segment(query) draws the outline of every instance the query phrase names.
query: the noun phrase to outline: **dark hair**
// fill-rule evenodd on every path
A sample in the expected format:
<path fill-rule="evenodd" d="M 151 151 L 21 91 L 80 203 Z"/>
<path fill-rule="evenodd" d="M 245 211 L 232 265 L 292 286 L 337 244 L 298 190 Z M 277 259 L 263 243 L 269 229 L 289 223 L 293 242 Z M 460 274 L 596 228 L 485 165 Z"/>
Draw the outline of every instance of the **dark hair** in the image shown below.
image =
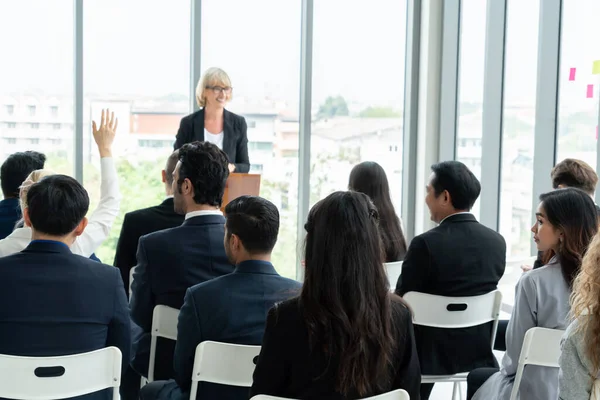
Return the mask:
<path fill-rule="evenodd" d="M 42 233 L 55 236 L 64 236 L 72 232 L 83 219 L 88 211 L 89 205 L 89 197 L 82 185 L 73 178 L 65 175 L 49 175 L 30 187 L 27 194 L 28 214 L 33 229 Z"/>
<path fill-rule="evenodd" d="M 19 189 L 21 185 L 30 173 L 36 170 L 44 168 L 46 157 L 44 154 L 34 151 L 12 153 L 4 162 L 0 168 L 0 175 L 1 187 L 4 197 L 18 197 L 19 193 Z"/>
<path fill-rule="evenodd" d="M 279 213 L 277 207 L 269 201 L 263 198 L 256 196 L 241 196 L 228 203 L 225 209 L 226 225 L 228 238 L 233 234 L 237 235 L 240 239 L 245 249 L 251 254 L 261 254 L 270 253 L 276 244 L 279 228 Z"/>
<path fill-rule="evenodd" d="M 361 397 L 373 391 L 385 391 L 391 379 L 392 360 L 395 352 L 395 340 L 392 335 L 391 305 L 388 281 L 382 260 L 381 242 L 378 230 L 378 216 L 376 208 L 365 194 L 350 191 L 333 193 L 319 202 L 311 209 L 305 227 L 307 231 L 305 253 L 305 279 L 299 301 L 307 325 L 310 348 L 322 350 L 329 359 L 340 360 L 337 365 L 330 363 L 328 368 L 336 369 L 336 390 L 345 395 L 355 390 Z"/>
<path fill-rule="evenodd" d="M 171 154 L 168 158 L 165 167 L 166 180 L 166 184 L 170 186 L 173 182 L 173 173 L 176 167 L 177 163 L 179 159 L 179 149 L 171 153 Z"/>
<path fill-rule="evenodd" d="M 564 239 L 558 250 L 557 256 L 561 265 L 563 277 L 571 289 L 573 281 L 580 269 L 582 260 L 593 237 L 598 231 L 597 211 L 594 203 L 588 193 L 576 188 L 565 188 L 556 190 L 540 195 L 540 199 L 546 218 L 554 227 L 562 230 Z"/>
<path fill-rule="evenodd" d="M 481 186 L 479 181 L 471 171 L 462 163 L 458 161 L 445 161 L 431 166 L 431 170 L 435 173 L 435 178 L 431 181 L 437 198 L 444 190 L 449 192 L 453 207 L 457 210 L 470 210 L 477 199 L 481 191 Z"/>
<path fill-rule="evenodd" d="M 181 185 L 185 179 L 189 179 L 194 189 L 194 194 L 193 198 L 196 204 L 203 204 L 220 207 L 222 203 L 223 196 L 226 183 L 229 173 L 228 165 L 229 163 L 227 155 L 215 145 L 209 142 L 200 142 L 196 141 L 182 146 L 179 150 L 179 160 L 181 164 L 179 171 L 178 189 L 181 193 Z"/>
<path fill-rule="evenodd" d="M 556 189 L 561 185 L 568 187 L 572 187 L 580 189 L 589 194 L 593 194 L 596 188 L 598 181 L 598 176 L 592 167 L 583 161 L 580 160 L 567 158 L 554 166 L 551 172 L 551 176 L 553 188 Z"/>
<path fill-rule="evenodd" d="M 386 174 L 383 168 L 375 162 L 366 161 L 356 165 L 351 171 L 349 179 L 349 189 L 368 195 L 378 210 L 379 218 L 379 229 L 383 243 L 382 244 L 385 254 L 385 262 L 402 261 L 407 251 L 407 244 L 401 226 L 400 221 L 394 209 L 391 198 L 389 186 Z"/>

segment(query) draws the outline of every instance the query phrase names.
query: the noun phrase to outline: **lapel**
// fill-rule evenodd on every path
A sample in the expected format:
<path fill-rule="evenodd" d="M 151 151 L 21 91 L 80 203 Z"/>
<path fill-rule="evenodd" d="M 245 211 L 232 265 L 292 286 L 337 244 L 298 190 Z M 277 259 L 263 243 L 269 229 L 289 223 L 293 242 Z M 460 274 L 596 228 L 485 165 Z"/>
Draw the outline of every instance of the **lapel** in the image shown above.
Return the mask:
<path fill-rule="evenodd" d="M 235 131 L 234 131 L 232 115 L 230 112 L 225 109 L 223 116 L 224 121 L 223 124 L 223 150 L 230 158 L 234 153 L 234 139 Z M 230 162 L 235 162 L 235 156 L 233 160 L 230 159 Z"/>
<path fill-rule="evenodd" d="M 200 109 L 196 114 L 196 115 L 193 120 L 193 137 L 194 137 L 192 141 L 204 141 L 204 109 Z"/>

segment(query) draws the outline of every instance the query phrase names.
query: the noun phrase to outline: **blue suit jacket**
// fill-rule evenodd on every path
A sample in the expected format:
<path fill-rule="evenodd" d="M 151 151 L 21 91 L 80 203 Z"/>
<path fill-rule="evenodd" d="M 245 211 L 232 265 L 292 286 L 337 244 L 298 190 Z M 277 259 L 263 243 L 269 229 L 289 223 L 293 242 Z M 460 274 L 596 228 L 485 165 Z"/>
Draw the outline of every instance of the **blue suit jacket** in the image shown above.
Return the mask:
<path fill-rule="evenodd" d="M 251 345 L 261 345 L 268 311 L 276 303 L 299 295 L 301 286 L 300 282 L 279 276 L 271 263 L 259 261 L 246 261 L 239 264 L 233 273 L 192 287 L 186 292 L 184 304 L 180 312 L 178 324 L 178 335 L 174 360 L 175 378 L 176 382 L 168 382 L 157 396 L 162 399 L 188 399 L 195 352 L 198 343 L 209 340 L 229 343 Z M 197 399 L 245 400 L 249 399 L 249 388 L 235 387 L 205 383 L 199 383 Z"/>
<path fill-rule="evenodd" d="M 152 233 L 141 237 L 139 241 L 137 255 L 137 267 L 135 272 L 130 303 L 132 321 L 142 329 L 134 340 L 134 358 L 131 365 L 138 372 L 147 377 L 149 359 L 150 335 L 153 309 L 157 305 L 165 305 L 178 309 L 182 306 L 186 290 L 192 286 L 232 272 L 234 268 L 228 260 L 223 246 L 225 217 L 218 215 L 205 215 L 187 219 L 181 226 Z M 157 356 L 155 372 L 155 379 L 167 379 L 173 377 L 172 362 L 174 347 L 173 341 L 159 339 L 157 349 Z"/>
<path fill-rule="evenodd" d="M 123 354 L 123 372 L 128 364 L 130 355 L 130 324 L 127 301 L 122 281 L 118 269 L 72 254 L 67 246 L 61 243 L 46 241 L 33 241 L 26 249 L 19 253 L 0 258 L 0 345 L 0 354 L 27 356 L 57 356 L 87 352 L 110 346 L 117 346 Z M 86 399 L 111 399 L 109 390 L 85 396 Z"/>
<path fill-rule="evenodd" d="M 21 217 L 21 212 L 19 202 L 19 200 L 15 198 L 8 198 L 0 201 L 0 240 L 8 236 L 14 229 L 15 225 Z"/>

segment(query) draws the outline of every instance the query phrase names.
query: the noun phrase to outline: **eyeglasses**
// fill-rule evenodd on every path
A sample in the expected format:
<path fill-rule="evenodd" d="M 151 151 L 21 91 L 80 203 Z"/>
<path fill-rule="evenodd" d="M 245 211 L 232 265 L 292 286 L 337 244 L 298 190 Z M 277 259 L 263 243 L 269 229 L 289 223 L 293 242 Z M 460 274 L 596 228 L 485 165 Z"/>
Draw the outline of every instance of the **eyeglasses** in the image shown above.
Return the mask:
<path fill-rule="evenodd" d="M 212 86 L 206 86 L 206 89 L 209 89 L 213 91 L 217 95 L 224 91 L 225 94 L 229 94 L 231 93 L 233 88 L 231 87 Z"/>

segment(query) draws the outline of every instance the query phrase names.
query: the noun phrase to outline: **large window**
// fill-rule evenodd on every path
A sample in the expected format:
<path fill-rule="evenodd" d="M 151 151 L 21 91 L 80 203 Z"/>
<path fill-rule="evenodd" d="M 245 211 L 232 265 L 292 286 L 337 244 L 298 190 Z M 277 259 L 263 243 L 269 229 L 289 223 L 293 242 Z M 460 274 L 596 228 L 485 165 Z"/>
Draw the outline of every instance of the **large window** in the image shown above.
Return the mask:
<path fill-rule="evenodd" d="M 406 15 L 406 1 L 388 0 L 374 0 L 368 3 L 329 0 L 314 2 L 314 19 L 311 160 L 310 205 L 334 191 L 347 189 L 350 170 L 356 164 L 363 161 L 375 161 L 385 168 L 397 213 L 400 214 L 402 181 L 403 135 L 402 117 L 403 113 Z"/>
<path fill-rule="evenodd" d="M 509 0 L 507 11 L 504 92 L 501 186 L 500 219 L 500 231 L 507 243 L 508 258 L 527 257 L 531 255 L 531 237 L 530 228 L 533 219 L 532 206 L 535 112 L 538 34 L 539 20 L 539 0 L 524 1 L 516 0 Z"/>
<path fill-rule="evenodd" d="M 561 54 L 559 91 L 557 162 L 567 157 L 580 159 L 585 161 L 595 168 L 596 164 L 596 151 L 600 85 L 600 54 L 600 47 L 593 38 L 597 36 L 597 21 L 600 16 L 600 2 L 594 0 L 564 1 L 563 8 Z"/>
<path fill-rule="evenodd" d="M 461 0 L 460 37 L 458 105 L 457 136 L 457 159 L 465 164 L 481 180 L 482 142 L 482 120 L 486 25 L 487 0 Z M 473 207 L 473 212 L 478 218 L 479 214 L 479 199 Z"/>
<path fill-rule="evenodd" d="M 297 241 L 297 200 L 299 127 L 298 118 L 300 46 L 301 1 L 261 0 L 202 0 L 202 35 L 201 66 L 203 71 L 210 67 L 221 67 L 229 74 L 234 88 L 232 101 L 228 108 L 232 111 L 245 117 L 248 126 L 249 154 L 251 169 L 250 173 L 261 173 L 261 195 L 274 203 L 280 211 L 280 228 L 278 241 L 273 254 L 273 263 L 280 274 L 295 279 L 298 250 Z"/>
<path fill-rule="evenodd" d="M 174 138 L 181 118 L 189 113 L 190 17 L 190 1 L 144 0 L 85 0 L 84 7 L 84 184 L 90 194 L 92 211 L 100 198 L 100 174 L 98 153 L 91 135 L 91 119 L 99 121 L 101 108 L 111 108 L 119 119 L 119 125 L 113 151 L 117 167 L 122 195 L 121 210 L 108 238 L 96 253 L 103 262 L 112 264 L 123 216 L 126 212 L 160 203 L 165 198 L 165 189 L 161 181 L 161 171 L 173 149 Z"/>
<path fill-rule="evenodd" d="M 73 7 L 72 0 L 60 0 L 49 2 L 44 0 L 0 1 L 0 53 L 2 57 L 0 64 L 0 164 L 11 154 L 18 151 L 33 150 L 45 153 L 47 157 L 46 167 L 60 173 L 72 174 L 73 156 Z M 55 123 L 61 124 L 59 130 L 54 127 Z"/>

